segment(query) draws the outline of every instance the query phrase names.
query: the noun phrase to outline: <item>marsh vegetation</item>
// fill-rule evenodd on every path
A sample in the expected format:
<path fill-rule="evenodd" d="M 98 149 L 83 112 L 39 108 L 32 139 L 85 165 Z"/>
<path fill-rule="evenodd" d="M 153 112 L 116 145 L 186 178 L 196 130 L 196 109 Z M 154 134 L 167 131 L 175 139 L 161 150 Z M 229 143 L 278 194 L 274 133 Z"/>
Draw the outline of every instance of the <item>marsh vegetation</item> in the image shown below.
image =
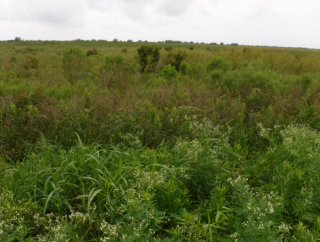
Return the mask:
<path fill-rule="evenodd" d="M 304 49 L 195 44 L 169 43 L 99 42 L 16 41 L 0 43 L 0 241 L 224 241 L 317 241 L 320 237 L 320 60 L 320 51 Z"/>

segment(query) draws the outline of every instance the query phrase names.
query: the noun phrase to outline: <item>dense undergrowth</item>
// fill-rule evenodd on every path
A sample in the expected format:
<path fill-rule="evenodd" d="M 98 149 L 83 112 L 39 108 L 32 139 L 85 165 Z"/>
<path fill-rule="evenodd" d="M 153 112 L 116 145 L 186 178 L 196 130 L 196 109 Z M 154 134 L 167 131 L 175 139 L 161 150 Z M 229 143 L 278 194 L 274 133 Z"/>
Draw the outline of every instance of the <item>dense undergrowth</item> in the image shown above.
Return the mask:
<path fill-rule="evenodd" d="M 1 43 L 0 56 L 0 235 L 1 241 L 317 241 L 320 237 L 320 182 L 319 124 L 320 60 L 316 53 L 245 47 L 223 47 L 214 49 L 170 48 L 160 49 L 150 45 L 118 49 L 57 46 L 43 47 L 38 43 L 33 46 L 17 46 Z"/>

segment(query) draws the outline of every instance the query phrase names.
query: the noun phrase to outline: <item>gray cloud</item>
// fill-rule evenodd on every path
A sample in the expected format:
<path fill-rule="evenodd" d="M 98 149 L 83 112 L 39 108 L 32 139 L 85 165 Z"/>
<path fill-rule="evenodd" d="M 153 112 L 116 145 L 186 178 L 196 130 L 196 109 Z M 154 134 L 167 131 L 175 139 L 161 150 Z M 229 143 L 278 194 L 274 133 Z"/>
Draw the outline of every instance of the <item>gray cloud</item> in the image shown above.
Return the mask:
<path fill-rule="evenodd" d="M 177 1 L 165 0 L 167 1 L 162 1 L 159 3 L 159 7 L 156 9 L 160 11 L 160 13 L 164 14 L 167 16 L 178 16 L 183 14 L 188 10 L 189 6 L 193 4 L 193 0 L 175 0 Z"/>
<path fill-rule="evenodd" d="M 16 36 L 20 36 L 25 39 L 73 39 L 77 38 L 90 39 L 109 39 L 118 38 L 123 40 L 132 39 L 162 40 L 169 39 L 204 42 L 222 42 L 226 43 L 237 42 L 241 44 L 293 46 L 320 47 L 319 41 L 320 35 L 317 30 L 320 26 L 320 2 L 316 0 L 269 0 L 178 0 L 174 1 L 166 0 L 54 0 L 1 0 L 0 13 L 0 39 L 11 39 Z"/>
<path fill-rule="evenodd" d="M 48 23 L 55 24 L 64 24 L 69 23 L 75 26 L 77 22 L 83 24 L 83 17 L 86 13 L 86 8 L 85 4 L 81 1 L 73 0 L 66 1 L 60 0 L 53 1 L 45 0 L 13 0 L 5 2 L 4 7 L 0 13 L 7 12 L 6 16 L 1 18 L 2 20 L 13 21 L 32 21 Z"/>

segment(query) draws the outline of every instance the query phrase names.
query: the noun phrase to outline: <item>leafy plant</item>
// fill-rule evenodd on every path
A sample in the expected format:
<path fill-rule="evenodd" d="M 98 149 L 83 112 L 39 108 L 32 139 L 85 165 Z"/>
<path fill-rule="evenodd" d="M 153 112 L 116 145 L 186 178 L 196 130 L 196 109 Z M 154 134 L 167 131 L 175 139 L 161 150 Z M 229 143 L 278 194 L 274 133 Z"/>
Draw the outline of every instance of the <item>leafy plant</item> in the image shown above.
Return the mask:
<path fill-rule="evenodd" d="M 86 57 L 84 53 L 81 49 L 77 48 L 69 48 L 71 49 L 66 49 L 63 54 L 62 61 L 62 66 L 64 73 L 70 84 L 74 85 L 79 80 L 85 78 L 87 66 L 87 61 Z"/>
<path fill-rule="evenodd" d="M 175 78 L 177 74 L 177 72 L 175 68 L 169 64 L 170 65 L 165 65 L 162 70 L 161 69 L 160 76 L 162 76 L 163 78 L 170 79 Z"/>
<path fill-rule="evenodd" d="M 141 72 L 153 72 L 155 68 L 156 63 L 158 62 L 160 58 L 159 47 L 155 46 L 150 46 L 142 45 L 141 47 L 137 49 L 138 55 L 138 63 L 139 63 L 141 68 Z"/>
<path fill-rule="evenodd" d="M 168 65 L 170 64 L 171 66 L 175 67 L 176 70 L 179 71 L 180 65 L 182 62 L 187 56 L 186 52 L 182 50 L 176 49 L 171 51 L 170 51 L 167 56 L 165 60 L 165 64 Z"/>
<path fill-rule="evenodd" d="M 97 50 L 95 49 L 91 50 L 88 50 L 86 54 L 87 56 L 88 57 L 94 55 L 98 55 L 99 54 Z"/>
<path fill-rule="evenodd" d="M 31 69 L 36 69 L 38 68 L 39 60 L 39 59 L 33 56 L 27 56 L 23 66 L 24 66 L 25 71 L 26 70 Z"/>

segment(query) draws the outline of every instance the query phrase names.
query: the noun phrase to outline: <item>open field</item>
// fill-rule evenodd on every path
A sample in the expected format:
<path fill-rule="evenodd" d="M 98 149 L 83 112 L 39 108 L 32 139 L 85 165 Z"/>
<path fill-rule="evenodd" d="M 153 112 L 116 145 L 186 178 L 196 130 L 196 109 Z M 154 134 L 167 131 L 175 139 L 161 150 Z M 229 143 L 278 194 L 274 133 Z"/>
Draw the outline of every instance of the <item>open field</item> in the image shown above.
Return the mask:
<path fill-rule="evenodd" d="M 0 241 L 285 241 L 317 241 L 320 236 L 320 50 L 288 48 L 239 46 L 196 44 L 108 42 L 102 41 L 19 41 L 15 42 L 0 42 Z"/>

